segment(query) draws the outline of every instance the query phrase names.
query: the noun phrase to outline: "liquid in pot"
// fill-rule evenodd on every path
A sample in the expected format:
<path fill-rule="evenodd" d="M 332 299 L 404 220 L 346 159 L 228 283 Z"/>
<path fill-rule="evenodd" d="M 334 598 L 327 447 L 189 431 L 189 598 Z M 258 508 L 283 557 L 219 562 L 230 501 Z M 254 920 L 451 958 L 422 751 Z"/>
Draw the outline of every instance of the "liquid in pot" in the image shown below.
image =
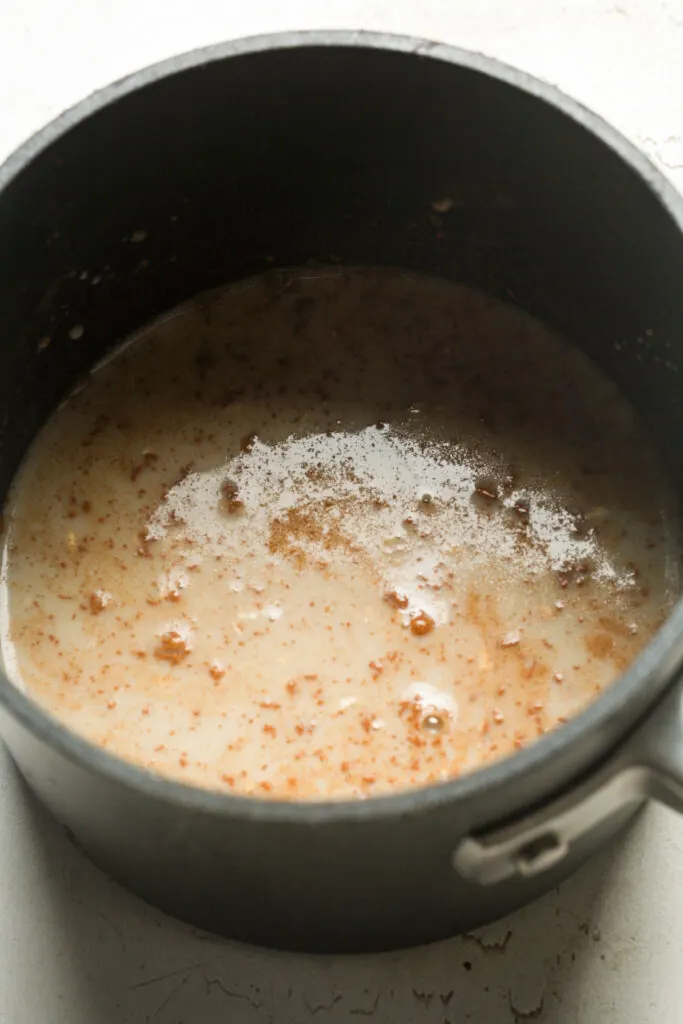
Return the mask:
<path fill-rule="evenodd" d="M 27 455 L 8 499 L 3 566 L 3 655 L 10 677 L 67 726 L 120 756 L 166 776 L 218 790 L 289 799 L 371 796 L 457 776 L 517 750 L 581 710 L 629 664 L 664 620 L 678 591 L 678 536 L 675 500 L 654 445 L 625 399 L 585 356 L 522 311 L 467 288 L 387 269 L 273 272 L 202 296 L 148 326 L 101 364 L 52 416 Z"/>

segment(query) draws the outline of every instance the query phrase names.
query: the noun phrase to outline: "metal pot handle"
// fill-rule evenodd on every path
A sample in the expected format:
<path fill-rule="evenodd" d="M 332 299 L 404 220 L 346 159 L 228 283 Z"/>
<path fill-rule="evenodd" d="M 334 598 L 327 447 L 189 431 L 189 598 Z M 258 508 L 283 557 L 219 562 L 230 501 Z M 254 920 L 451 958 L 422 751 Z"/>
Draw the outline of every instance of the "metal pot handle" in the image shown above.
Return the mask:
<path fill-rule="evenodd" d="M 455 849 L 452 859 L 453 866 L 466 880 L 483 885 L 492 885 L 516 875 L 530 877 L 546 871 L 564 859 L 573 845 L 612 818 L 623 817 L 630 806 L 634 808 L 648 798 L 654 798 L 675 809 L 683 812 L 683 680 L 679 680 L 634 736 L 593 774 L 558 798 L 501 828 L 463 839 Z"/>

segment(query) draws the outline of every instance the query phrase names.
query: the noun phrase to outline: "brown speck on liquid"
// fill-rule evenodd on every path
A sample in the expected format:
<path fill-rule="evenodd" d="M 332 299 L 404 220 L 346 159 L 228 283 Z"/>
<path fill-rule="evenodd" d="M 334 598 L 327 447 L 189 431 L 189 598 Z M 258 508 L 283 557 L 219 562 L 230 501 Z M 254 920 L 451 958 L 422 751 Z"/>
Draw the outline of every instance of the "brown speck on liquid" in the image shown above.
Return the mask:
<path fill-rule="evenodd" d="M 92 614 L 98 614 L 104 610 L 111 601 L 111 595 L 102 589 L 98 589 L 90 594 L 88 601 L 89 609 Z"/>
<path fill-rule="evenodd" d="M 410 621 L 410 627 L 411 633 L 416 636 L 423 636 L 432 632 L 435 626 L 433 618 L 423 611 L 413 617 Z"/>
<path fill-rule="evenodd" d="M 190 652 L 190 648 L 189 641 L 182 634 L 175 630 L 170 630 L 160 635 L 158 643 L 154 650 L 154 654 L 156 658 L 167 661 L 175 665 L 179 664 L 187 657 Z"/>
<path fill-rule="evenodd" d="M 240 496 L 238 483 L 231 479 L 225 479 L 221 486 L 221 495 L 226 511 L 231 515 L 237 515 L 244 511 L 245 507 L 245 503 Z"/>
<path fill-rule="evenodd" d="M 489 502 L 494 502 L 498 500 L 499 496 L 499 489 L 495 480 L 489 476 L 481 476 L 475 482 L 475 486 L 474 490 L 475 494 Z"/>

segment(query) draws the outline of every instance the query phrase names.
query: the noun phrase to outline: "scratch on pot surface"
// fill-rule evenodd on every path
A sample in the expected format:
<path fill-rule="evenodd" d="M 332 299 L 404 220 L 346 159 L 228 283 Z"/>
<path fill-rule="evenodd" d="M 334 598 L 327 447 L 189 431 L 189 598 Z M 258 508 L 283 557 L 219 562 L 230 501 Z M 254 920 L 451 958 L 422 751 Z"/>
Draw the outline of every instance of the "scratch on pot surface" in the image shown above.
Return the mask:
<path fill-rule="evenodd" d="M 179 993 L 187 983 L 189 979 L 189 973 L 179 982 L 163 1000 L 160 1004 L 147 1018 L 147 1022 L 150 1022 L 159 1016 L 159 1015 Z"/>
<path fill-rule="evenodd" d="M 423 1004 L 427 1008 L 429 1007 L 434 997 L 434 992 L 421 992 L 413 987 L 413 993 L 415 1000 Z"/>
<path fill-rule="evenodd" d="M 531 1021 L 539 1019 L 544 1007 L 544 993 L 540 992 L 539 1002 L 534 1006 L 527 1010 L 521 1009 L 516 1006 L 513 999 L 511 990 L 508 995 L 509 1007 L 511 1012 L 514 1016 L 515 1023 L 523 1021 Z"/>
<path fill-rule="evenodd" d="M 349 1012 L 351 1015 L 372 1016 L 377 1008 L 381 994 L 378 991 L 373 1002 L 369 1007 L 359 1007 L 351 1008 Z"/>
<path fill-rule="evenodd" d="M 409 53 L 420 56 L 427 56 L 432 52 L 438 49 L 442 44 L 435 41 L 419 39 L 414 41 L 413 45 L 409 45 L 407 49 Z"/>
<path fill-rule="evenodd" d="M 205 977 L 206 990 L 208 994 L 215 988 L 219 989 L 222 994 L 226 997 L 245 1001 L 255 1009 L 261 1008 L 262 1004 L 245 993 L 229 989 L 218 978 L 210 979 Z"/>
<path fill-rule="evenodd" d="M 302 1001 L 311 1015 L 314 1015 L 321 1011 L 330 1009 L 343 998 L 341 994 L 335 994 L 330 1001 L 313 1004 L 310 1002 L 306 993 L 302 994 Z"/>
<path fill-rule="evenodd" d="M 177 977 L 181 975 L 187 975 L 205 966 L 208 962 L 204 962 L 192 965 L 170 972 L 165 973 L 133 984 L 127 987 L 131 990 L 145 987 L 162 982 L 171 978 Z"/>
<path fill-rule="evenodd" d="M 118 938 L 123 949 L 125 949 L 125 942 L 123 934 L 119 926 L 104 912 L 94 907 L 82 899 L 71 896 L 71 903 L 82 908 L 89 913 L 93 913 L 111 929 Z"/>
<path fill-rule="evenodd" d="M 485 952 L 493 951 L 498 952 L 503 952 L 506 948 L 513 934 L 512 930 L 508 929 L 502 938 L 490 938 L 486 935 L 482 935 L 475 933 L 466 933 L 463 937 L 467 940 L 475 943 Z"/>

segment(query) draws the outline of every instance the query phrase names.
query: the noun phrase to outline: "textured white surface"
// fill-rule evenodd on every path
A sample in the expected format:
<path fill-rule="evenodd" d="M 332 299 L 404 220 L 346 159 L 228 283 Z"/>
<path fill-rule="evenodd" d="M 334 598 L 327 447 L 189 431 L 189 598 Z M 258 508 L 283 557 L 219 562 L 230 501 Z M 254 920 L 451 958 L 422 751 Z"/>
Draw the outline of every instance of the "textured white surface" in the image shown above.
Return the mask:
<path fill-rule="evenodd" d="M 657 808 L 650 809 L 620 846 L 603 854 L 558 891 L 502 923 L 480 933 L 424 949 L 375 957 L 314 959 L 265 952 L 202 938 L 140 903 L 104 878 L 29 804 L 5 754 L 0 754 L 0 1024 L 294 1024 L 374 1021 L 383 1024 L 511 1024 L 528 1020 L 557 1024 L 679 1024 L 683 1019 L 683 820 Z M 140 67 L 180 51 L 219 40 L 278 29 L 317 27 L 360 28 L 410 33 L 482 51 L 550 80 L 603 115 L 653 157 L 683 190 L 683 0 L 317 0 L 193 0 L 122 0 L 109 4 L 79 0 L 3 0 L 0 11 L 0 159 L 39 126 L 90 91 Z"/>

